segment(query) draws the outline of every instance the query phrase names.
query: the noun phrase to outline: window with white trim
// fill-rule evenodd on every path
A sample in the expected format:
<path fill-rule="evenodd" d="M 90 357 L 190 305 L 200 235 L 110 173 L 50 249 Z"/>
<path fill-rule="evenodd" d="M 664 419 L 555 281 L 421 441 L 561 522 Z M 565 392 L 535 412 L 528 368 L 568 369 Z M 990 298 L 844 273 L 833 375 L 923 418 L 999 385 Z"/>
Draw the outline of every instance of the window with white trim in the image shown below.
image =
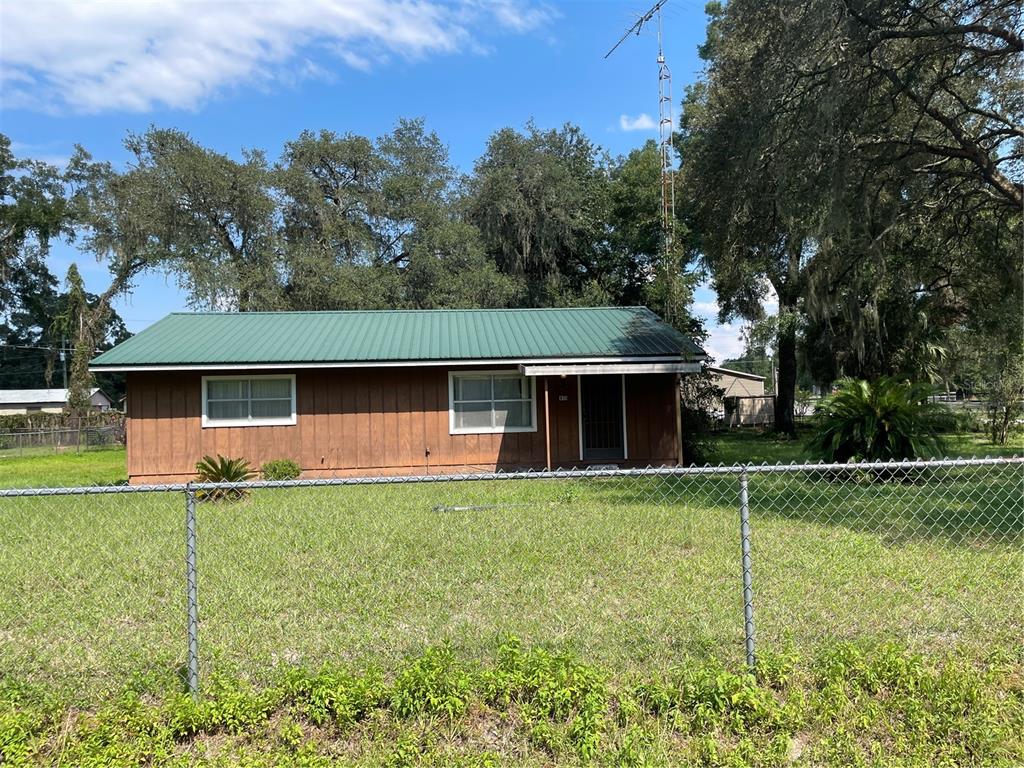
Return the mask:
<path fill-rule="evenodd" d="M 233 426 L 291 425 L 296 423 L 295 394 L 295 375 L 271 375 L 242 377 L 212 376 L 202 378 L 202 423 L 204 427 Z"/>
<path fill-rule="evenodd" d="M 505 372 L 449 372 L 449 398 L 450 434 L 520 432 L 536 432 L 536 413 L 534 380 L 513 371 Z"/>

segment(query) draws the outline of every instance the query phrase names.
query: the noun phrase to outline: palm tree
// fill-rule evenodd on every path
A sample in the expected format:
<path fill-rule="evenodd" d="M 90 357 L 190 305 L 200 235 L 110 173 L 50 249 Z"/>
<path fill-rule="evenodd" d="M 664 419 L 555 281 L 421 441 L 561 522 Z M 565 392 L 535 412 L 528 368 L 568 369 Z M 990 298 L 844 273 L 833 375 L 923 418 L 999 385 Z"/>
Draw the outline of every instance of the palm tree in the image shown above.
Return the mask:
<path fill-rule="evenodd" d="M 873 382 L 849 379 L 841 381 L 838 391 L 817 408 L 815 430 L 807 449 L 825 461 L 844 463 L 851 460 L 900 460 L 940 456 L 945 446 L 939 433 L 948 426 L 949 416 L 944 407 L 928 400 L 933 388 L 928 384 L 902 381 L 889 377 L 883 377 Z"/>

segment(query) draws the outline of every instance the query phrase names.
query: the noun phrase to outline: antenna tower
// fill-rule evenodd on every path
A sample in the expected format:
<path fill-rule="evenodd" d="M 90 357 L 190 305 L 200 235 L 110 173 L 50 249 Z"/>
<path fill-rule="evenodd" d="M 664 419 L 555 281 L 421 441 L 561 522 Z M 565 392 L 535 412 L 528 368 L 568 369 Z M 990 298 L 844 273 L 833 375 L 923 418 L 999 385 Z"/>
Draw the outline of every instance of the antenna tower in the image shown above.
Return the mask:
<path fill-rule="evenodd" d="M 675 200 L 673 157 L 671 141 L 674 127 L 671 73 L 665 58 L 663 48 L 663 27 L 661 10 L 668 0 L 659 0 L 634 23 L 605 55 L 605 60 L 632 34 L 639 35 L 645 24 L 657 19 L 658 50 L 659 128 L 659 142 L 661 194 L 661 218 L 664 254 L 670 255 L 674 243 Z"/>

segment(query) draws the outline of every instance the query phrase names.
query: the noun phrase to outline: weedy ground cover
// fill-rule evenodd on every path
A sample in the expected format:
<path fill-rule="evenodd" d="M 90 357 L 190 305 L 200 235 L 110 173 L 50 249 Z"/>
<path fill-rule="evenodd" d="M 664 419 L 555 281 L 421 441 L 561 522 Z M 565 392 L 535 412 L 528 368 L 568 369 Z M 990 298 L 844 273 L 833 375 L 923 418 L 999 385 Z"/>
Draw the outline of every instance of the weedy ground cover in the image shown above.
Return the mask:
<path fill-rule="evenodd" d="M 6 678 L 0 685 L 0 755 L 5 765 L 208 766 L 436 766 L 563 765 L 768 767 L 773 766 L 945 766 L 998 768 L 1024 761 L 1024 679 L 1020 662 L 995 656 L 982 662 L 960 657 L 927 658 L 891 644 L 822 646 L 811 658 L 787 652 L 766 655 L 756 675 L 707 660 L 684 659 L 671 668 L 617 678 L 599 666 L 508 639 L 484 662 L 466 659 L 447 646 L 433 647 L 387 671 L 332 665 L 313 670 L 283 666 L 263 685 L 217 674 L 197 700 L 175 688 L 153 688 L 140 680 L 107 697 L 77 707 L 41 688 Z"/>

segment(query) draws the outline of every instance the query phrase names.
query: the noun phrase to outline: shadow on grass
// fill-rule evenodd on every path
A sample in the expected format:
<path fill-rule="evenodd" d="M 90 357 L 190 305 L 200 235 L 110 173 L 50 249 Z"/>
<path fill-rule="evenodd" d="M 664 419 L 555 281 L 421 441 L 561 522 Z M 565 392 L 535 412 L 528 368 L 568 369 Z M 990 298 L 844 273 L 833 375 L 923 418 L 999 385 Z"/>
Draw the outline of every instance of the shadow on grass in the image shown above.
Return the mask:
<path fill-rule="evenodd" d="M 767 517 L 826 526 L 840 526 L 853 531 L 883 536 L 886 543 L 899 544 L 918 539 L 942 539 L 956 545 L 1024 545 L 1024 473 L 1017 464 L 947 469 L 916 473 L 912 479 L 880 481 L 863 473 L 840 476 L 817 472 L 749 476 L 748 490 L 752 525 Z M 685 508 L 715 508 L 735 511 L 738 526 L 739 482 L 737 475 L 709 475 L 705 476 L 632 478 L 586 481 L 590 484 L 580 498 L 581 504 L 590 499 L 601 504 L 632 506 L 639 504 L 675 504 Z"/>

